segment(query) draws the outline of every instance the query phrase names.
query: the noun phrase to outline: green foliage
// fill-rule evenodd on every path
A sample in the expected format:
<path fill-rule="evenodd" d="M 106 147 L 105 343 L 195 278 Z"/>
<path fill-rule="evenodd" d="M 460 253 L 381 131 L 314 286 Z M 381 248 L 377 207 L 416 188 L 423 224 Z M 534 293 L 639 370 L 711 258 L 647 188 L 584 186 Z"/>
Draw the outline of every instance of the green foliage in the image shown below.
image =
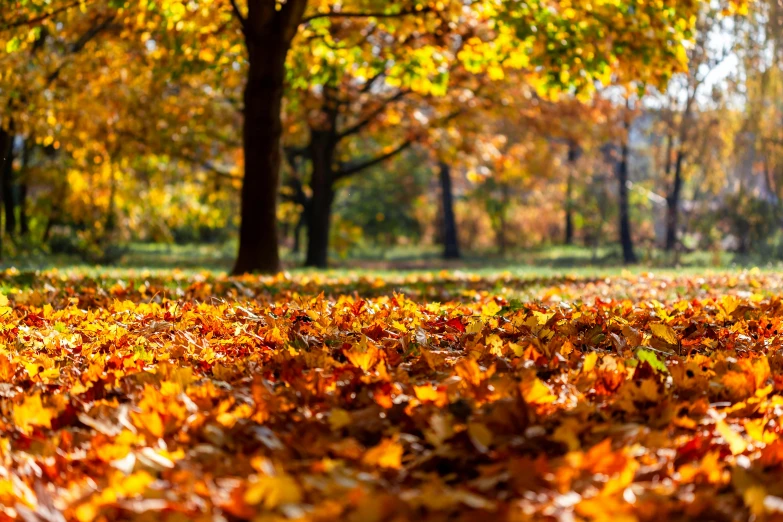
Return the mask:
<path fill-rule="evenodd" d="M 783 212 L 779 204 L 763 199 L 745 191 L 741 191 L 735 194 L 728 195 L 721 210 L 708 218 L 723 224 L 728 232 L 736 239 L 736 249 L 744 254 L 754 249 L 763 248 L 772 235 L 780 229 Z"/>
<path fill-rule="evenodd" d="M 636 355 L 639 361 L 646 362 L 654 369 L 660 372 L 664 373 L 668 373 L 668 370 L 666 366 L 665 362 L 661 361 L 658 356 L 654 351 L 640 347 L 636 350 Z"/>
<path fill-rule="evenodd" d="M 403 156 L 394 166 L 394 173 L 389 173 L 385 168 L 375 168 L 352 179 L 339 194 L 335 211 L 343 219 L 360 227 L 364 239 L 379 244 L 393 245 L 402 241 L 416 242 L 420 240 L 422 228 L 417 215 L 417 208 L 423 204 L 422 195 L 426 193 L 432 182 L 432 172 L 428 163 L 422 159 L 420 154 L 412 153 Z"/>

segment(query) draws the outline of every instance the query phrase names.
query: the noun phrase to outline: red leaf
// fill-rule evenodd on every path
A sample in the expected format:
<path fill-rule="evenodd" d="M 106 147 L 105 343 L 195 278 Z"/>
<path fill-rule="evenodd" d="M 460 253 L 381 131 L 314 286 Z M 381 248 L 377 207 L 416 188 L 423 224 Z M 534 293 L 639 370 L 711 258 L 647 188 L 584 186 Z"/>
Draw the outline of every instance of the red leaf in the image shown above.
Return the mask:
<path fill-rule="evenodd" d="M 462 333 L 466 332 L 465 331 L 465 327 L 462 323 L 460 319 L 455 317 L 455 318 L 450 319 L 446 324 L 459 331 Z"/>

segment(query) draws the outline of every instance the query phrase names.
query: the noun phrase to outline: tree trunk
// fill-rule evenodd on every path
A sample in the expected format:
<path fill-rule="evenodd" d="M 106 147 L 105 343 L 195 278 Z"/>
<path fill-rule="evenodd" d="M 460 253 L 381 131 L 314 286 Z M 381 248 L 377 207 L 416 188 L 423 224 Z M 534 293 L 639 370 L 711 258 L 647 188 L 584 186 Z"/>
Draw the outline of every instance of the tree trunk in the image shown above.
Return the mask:
<path fill-rule="evenodd" d="M 444 162 L 440 162 L 439 166 L 440 172 L 441 195 L 442 199 L 443 225 L 444 259 L 460 259 L 460 254 L 457 230 L 457 226 L 455 217 L 452 181 L 450 174 L 450 167 Z"/>
<path fill-rule="evenodd" d="M 4 150 L 6 151 L 5 158 L 0 174 L 2 178 L 0 181 L 0 189 L 2 193 L 3 204 L 5 216 L 5 232 L 10 237 L 14 237 L 16 230 L 15 201 L 13 190 L 13 159 L 14 161 L 13 147 L 14 135 L 8 132 L 7 144 Z"/>
<path fill-rule="evenodd" d="M 238 254 L 232 273 L 239 274 L 254 272 L 274 273 L 280 270 L 276 209 L 281 160 L 280 142 L 282 134 L 281 112 L 285 80 L 285 61 L 292 40 L 302 19 L 308 0 L 290 0 L 276 8 L 269 8 L 269 2 L 248 1 L 248 16 L 237 15 L 242 23 L 248 55 L 248 73 L 243 99 L 244 105 L 243 142 L 245 169 L 241 194 L 241 219 Z"/>
<path fill-rule="evenodd" d="M 27 210 L 27 202 L 28 186 L 26 182 L 19 185 L 19 223 L 20 225 L 19 230 L 21 237 L 26 237 L 29 233 L 29 218 Z"/>
<path fill-rule="evenodd" d="M 50 211 L 41 239 L 42 243 L 47 244 L 51 237 L 51 232 L 57 218 L 58 209 L 54 205 L 50 210 Z"/>
<path fill-rule="evenodd" d="M 332 205 L 334 197 L 334 173 L 332 164 L 337 143 L 334 132 L 332 128 L 325 130 L 312 130 L 310 146 L 312 165 L 312 177 L 310 185 L 312 191 L 307 216 L 308 220 L 307 231 L 307 249 L 305 263 L 306 267 L 327 268 Z"/>
<path fill-rule="evenodd" d="M 573 181 L 571 172 L 568 175 L 566 187 L 566 198 L 565 219 L 564 242 L 565 245 L 572 245 L 573 243 L 574 230 L 573 221 L 572 187 Z"/>
<path fill-rule="evenodd" d="M 296 255 L 300 254 L 302 242 L 301 237 L 302 233 L 307 230 L 308 211 L 306 205 L 302 210 L 293 231 L 293 240 L 292 253 Z"/>
<path fill-rule="evenodd" d="M 328 261 L 330 226 L 333 199 L 334 195 L 333 189 L 329 186 L 325 186 L 319 191 L 318 198 L 314 189 L 311 210 L 308 215 L 309 221 L 307 228 L 307 249 L 305 263 L 306 267 L 324 268 L 328 268 Z"/>
<path fill-rule="evenodd" d="M 105 223 L 104 230 L 104 239 L 108 239 L 110 240 L 116 228 L 116 188 L 117 182 L 113 170 L 110 175 L 110 186 L 109 201 Z"/>
<path fill-rule="evenodd" d="M 280 141 L 282 134 L 282 125 L 280 115 L 284 85 L 285 68 L 284 64 L 288 46 L 282 42 L 270 42 L 266 48 L 248 40 L 249 62 L 248 78 L 244 94 L 243 144 L 245 161 L 245 171 L 241 195 L 241 222 L 239 236 L 239 250 L 233 273 L 238 274 L 253 272 L 273 273 L 280 270 L 276 209 L 280 161 Z"/>
<path fill-rule="evenodd" d="M 637 259 L 635 254 L 631 230 L 628 189 L 629 146 L 626 139 L 623 143 L 621 149 L 621 157 L 617 167 L 617 172 L 619 196 L 619 222 L 620 242 L 622 247 L 624 263 L 629 264 L 637 263 Z"/>
<path fill-rule="evenodd" d="M 679 206 L 682 183 L 682 167 L 684 156 L 682 150 L 678 150 L 674 172 L 674 177 L 671 190 L 666 199 L 667 204 L 666 239 L 665 247 L 667 252 L 675 249 L 677 245 L 677 239 L 679 210 Z"/>
<path fill-rule="evenodd" d="M 672 130 L 669 128 L 668 137 L 668 141 L 666 151 L 664 180 L 668 180 L 670 177 L 673 165 L 672 159 L 674 146 L 674 138 Z M 666 235 L 664 243 L 664 247 L 666 251 L 669 251 L 672 247 L 669 242 L 669 221 L 668 208 L 667 209 Z M 669 201 L 667 196 L 667 207 L 668 207 Z"/>

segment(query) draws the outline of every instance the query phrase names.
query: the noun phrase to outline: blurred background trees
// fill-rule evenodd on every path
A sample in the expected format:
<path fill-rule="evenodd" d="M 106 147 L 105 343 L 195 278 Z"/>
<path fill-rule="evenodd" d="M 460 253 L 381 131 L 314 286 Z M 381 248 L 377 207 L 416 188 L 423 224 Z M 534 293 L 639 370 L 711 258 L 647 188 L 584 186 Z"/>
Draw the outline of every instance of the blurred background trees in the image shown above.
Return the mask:
<path fill-rule="evenodd" d="M 531 250 L 561 245 L 628 263 L 663 258 L 675 262 L 690 252 L 733 252 L 776 260 L 783 254 L 783 7 L 775 0 L 760 0 L 748 4 L 704 2 L 545 2 L 381 1 L 166 0 L 24 0 L 0 14 L 0 180 L 3 256 L 13 259 L 36 254 L 66 254 L 94 262 L 119 262 L 127 250 L 144 243 L 240 245 L 235 272 L 277 270 L 279 245 L 285 264 L 322 267 L 345 257 L 421 257 L 522 259 Z"/>

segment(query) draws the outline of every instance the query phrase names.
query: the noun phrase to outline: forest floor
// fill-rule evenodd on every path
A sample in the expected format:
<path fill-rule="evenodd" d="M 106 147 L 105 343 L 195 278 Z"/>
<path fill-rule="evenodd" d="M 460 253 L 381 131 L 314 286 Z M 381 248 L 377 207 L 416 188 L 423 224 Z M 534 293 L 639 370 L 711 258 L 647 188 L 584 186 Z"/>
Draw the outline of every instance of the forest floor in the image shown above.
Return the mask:
<path fill-rule="evenodd" d="M 87 269 L 65 267 L 36 273 L 8 268 L 0 279 L 0 520 L 328 520 L 371 521 L 500 519 L 505 520 L 747 520 L 752 516 L 771 519 L 783 512 L 783 441 L 779 440 L 783 411 L 782 276 L 773 270 L 585 271 L 564 277 L 553 270 L 415 271 L 302 271 L 270 277 L 232 278 L 206 271 L 127 268 Z"/>

